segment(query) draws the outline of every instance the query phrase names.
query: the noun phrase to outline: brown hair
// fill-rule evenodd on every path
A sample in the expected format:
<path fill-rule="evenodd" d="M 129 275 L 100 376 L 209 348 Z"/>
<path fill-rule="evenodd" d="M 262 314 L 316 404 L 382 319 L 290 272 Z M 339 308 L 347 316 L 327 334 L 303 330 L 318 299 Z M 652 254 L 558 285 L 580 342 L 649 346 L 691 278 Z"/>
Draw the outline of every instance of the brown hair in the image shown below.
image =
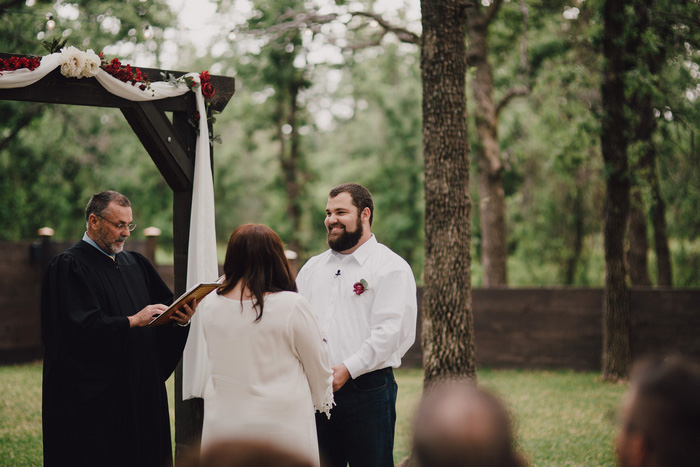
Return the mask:
<path fill-rule="evenodd" d="M 365 208 L 369 208 L 370 212 L 369 225 L 372 226 L 374 208 L 372 196 L 368 189 L 361 185 L 354 183 L 345 183 L 335 187 L 330 191 L 329 196 L 330 198 L 334 198 L 340 194 L 345 192 L 350 194 L 353 203 L 358 210 L 358 217 Z"/>
<path fill-rule="evenodd" d="M 424 392 L 414 422 L 413 462 L 420 467 L 448 467 L 459 466 L 482 467 L 520 467 L 526 464 L 516 449 L 512 425 L 507 407 L 497 396 L 476 386 L 473 381 L 450 379 L 445 379 L 436 383 Z"/>
<path fill-rule="evenodd" d="M 236 228 L 231 235 L 228 244 L 223 268 L 226 278 L 221 287 L 217 290 L 217 294 L 224 294 L 232 289 L 241 280 L 243 288 L 247 288 L 255 298 L 253 306 L 257 309 L 256 322 L 261 319 L 263 311 L 263 297 L 266 292 L 297 291 L 295 280 L 288 261 L 285 255 L 282 241 L 276 232 L 267 226 L 259 224 L 247 224 Z"/>
<path fill-rule="evenodd" d="M 101 215 L 106 210 L 110 203 L 114 202 L 118 205 L 124 207 L 131 207 L 131 202 L 127 197 L 113 190 L 107 190 L 93 195 L 87 204 L 85 217 L 88 221 L 91 214 Z"/>
<path fill-rule="evenodd" d="M 629 387 L 636 391 L 636 397 L 629 419 L 623 429 L 630 431 L 640 430 L 649 445 L 650 455 L 658 465 L 688 466 L 695 465 L 700 457 L 700 446 L 697 442 L 700 436 L 700 369 L 696 361 L 677 355 L 665 356 L 648 356 L 635 363 L 632 370 Z"/>
<path fill-rule="evenodd" d="M 183 460 L 177 464 L 183 467 L 306 467 L 312 467 L 313 463 L 302 454 L 265 440 L 231 438 L 217 441 L 204 448 L 200 453 L 198 448 L 190 450 Z"/>

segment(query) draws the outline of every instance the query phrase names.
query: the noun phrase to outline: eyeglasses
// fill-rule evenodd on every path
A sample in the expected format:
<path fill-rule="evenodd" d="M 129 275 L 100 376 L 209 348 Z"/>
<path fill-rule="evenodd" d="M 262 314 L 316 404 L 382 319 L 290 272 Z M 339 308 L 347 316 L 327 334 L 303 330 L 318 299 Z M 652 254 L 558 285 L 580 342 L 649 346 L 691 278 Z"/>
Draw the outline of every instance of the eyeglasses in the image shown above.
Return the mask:
<path fill-rule="evenodd" d="M 129 231 L 133 231 L 136 227 L 136 224 L 132 222 L 132 223 L 127 224 L 123 223 L 119 223 L 119 224 L 113 222 L 98 214 L 94 214 L 97 216 L 113 225 L 113 226 L 119 230 L 128 229 Z"/>

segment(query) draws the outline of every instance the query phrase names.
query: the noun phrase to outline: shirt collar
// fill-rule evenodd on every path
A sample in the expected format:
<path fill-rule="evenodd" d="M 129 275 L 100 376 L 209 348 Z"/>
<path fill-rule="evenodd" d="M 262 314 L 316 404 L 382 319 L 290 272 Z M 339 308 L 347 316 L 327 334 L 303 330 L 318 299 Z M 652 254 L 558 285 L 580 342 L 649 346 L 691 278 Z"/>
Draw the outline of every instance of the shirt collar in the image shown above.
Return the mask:
<path fill-rule="evenodd" d="M 116 256 L 112 255 L 111 255 L 106 252 L 96 244 L 93 239 L 91 239 L 86 231 L 83 236 L 82 240 L 94 247 L 100 252 L 114 260 Z"/>
<path fill-rule="evenodd" d="M 331 256 L 337 260 L 344 260 L 347 258 L 353 258 L 359 265 L 363 265 L 370 256 L 375 246 L 378 243 L 374 234 L 372 234 L 370 238 L 353 252 L 349 254 L 342 254 L 331 249 Z"/>

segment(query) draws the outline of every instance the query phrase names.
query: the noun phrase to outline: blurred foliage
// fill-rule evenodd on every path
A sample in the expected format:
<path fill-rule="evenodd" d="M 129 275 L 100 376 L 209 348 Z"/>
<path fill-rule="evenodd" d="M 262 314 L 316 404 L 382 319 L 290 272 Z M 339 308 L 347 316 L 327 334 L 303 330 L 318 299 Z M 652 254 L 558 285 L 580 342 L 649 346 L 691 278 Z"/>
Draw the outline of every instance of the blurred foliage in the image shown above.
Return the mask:
<path fill-rule="evenodd" d="M 286 242 L 294 235 L 307 250 L 299 252 L 302 259 L 325 249 L 324 213 L 328 190 L 340 182 L 355 181 L 366 185 L 375 196 L 376 212 L 373 230 L 379 239 L 410 261 L 419 281 L 423 270 L 424 211 L 421 132 L 422 106 L 418 47 L 386 34 L 379 44 L 350 50 L 340 46 L 348 41 L 367 42 L 376 30 L 348 14 L 350 6 L 336 2 L 323 11 L 339 13 L 338 19 L 315 28 L 305 23 L 289 38 L 289 49 L 262 36 L 251 39 L 242 32 L 270 27 L 286 9 L 300 3 L 279 1 L 250 3 L 251 8 L 237 10 L 235 1 L 219 1 L 218 19 L 238 34 L 212 38 L 210 55 L 194 55 L 192 44 L 180 43 L 178 69 L 201 70 L 237 77 L 237 92 L 214 126 L 224 143 L 213 146 L 217 229 L 219 242 L 224 243 L 233 229 L 244 222 L 263 222 L 278 231 Z M 500 144 L 506 167 L 504 176 L 509 246 L 508 275 L 511 286 L 559 284 L 601 286 L 604 273 L 602 246 L 604 179 L 599 137 L 600 77 L 600 21 L 593 1 L 567 5 L 549 0 L 529 0 L 528 57 L 532 70 L 529 95 L 512 101 L 499 117 Z M 1 240 L 33 239 L 39 226 L 50 225 L 61 239 L 75 239 L 84 231 L 84 207 L 91 193 L 109 188 L 124 192 L 133 200 L 137 237 L 143 226 L 154 225 L 163 230 L 162 247 L 172 244 L 172 193 L 118 110 L 0 101 L 0 204 Z M 700 63 L 695 25 L 683 26 L 683 18 L 696 18 L 697 3 L 658 1 L 660 22 L 676 26 L 646 41 L 653 48 L 665 44 L 669 58 L 657 77 L 640 77 L 636 85 L 653 85 L 659 125 L 654 135 L 672 253 L 675 286 L 700 286 L 700 219 L 695 212 L 700 202 L 700 152 L 695 141 L 700 115 L 697 105 Z M 156 67 L 167 46 L 175 19 L 163 2 L 72 2 L 79 13 L 75 20 L 58 14 L 63 3 L 36 1 L 31 8 L 24 2 L 0 12 L 0 51 L 43 55 L 40 41 L 68 34 L 68 45 L 106 51 L 106 55 L 143 60 L 135 65 Z M 303 181 L 301 228 L 294 229 L 288 217 L 280 158 L 280 138 L 275 112 L 289 80 L 301 80 L 299 119 L 301 162 L 298 168 Z M 497 99 L 519 80 L 521 17 L 518 2 L 506 2 L 495 20 L 489 42 Z M 472 283 L 480 286 L 478 195 L 472 182 L 473 209 L 472 228 Z M 415 31 L 404 9 L 399 9 L 391 21 Z M 45 29 L 47 11 L 51 11 L 57 26 L 51 33 Z M 362 1 L 352 6 L 372 9 L 373 1 Z M 471 145 L 478 144 L 470 127 Z M 650 267 L 656 259 L 650 250 Z"/>
<path fill-rule="evenodd" d="M 128 195 L 134 206 L 134 218 L 139 227 L 155 225 L 164 230 L 164 242 L 172 243 L 172 193 L 118 109 L 94 108 L 0 101 L 0 200 L 0 222 L 7 227 L 0 234 L 0 239 L 11 240 L 34 238 L 39 227 L 49 226 L 55 229 L 57 239 L 78 238 L 85 229 L 84 208 L 93 193 L 107 189 L 115 189 Z M 131 55 L 157 49 L 157 40 L 162 38 L 164 29 L 174 18 L 165 1 L 154 2 L 126 1 L 78 1 L 67 4 L 60 2 L 21 2 L 0 10 L 0 51 L 12 53 L 46 55 L 40 41 L 59 39 L 82 49 L 92 48 L 97 52 L 104 50 L 120 51 L 120 59 L 127 64 Z M 53 29 L 46 28 L 50 19 L 56 24 Z"/>

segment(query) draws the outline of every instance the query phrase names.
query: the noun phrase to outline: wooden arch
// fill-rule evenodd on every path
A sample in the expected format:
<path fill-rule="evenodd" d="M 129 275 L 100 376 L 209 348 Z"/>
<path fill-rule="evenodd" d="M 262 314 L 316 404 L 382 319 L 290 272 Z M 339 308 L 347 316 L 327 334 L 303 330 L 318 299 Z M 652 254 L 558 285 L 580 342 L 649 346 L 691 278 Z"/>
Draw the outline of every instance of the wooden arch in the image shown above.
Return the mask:
<path fill-rule="evenodd" d="M 115 108 L 119 108 L 173 192 L 174 293 L 176 297 L 186 290 L 187 262 L 197 130 L 187 121 L 196 110 L 195 93 L 188 92 L 180 96 L 145 102 L 128 101 L 106 91 L 96 79 L 77 79 L 64 77 L 58 68 L 39 81 L 26 87 L 6 89 L 0 89 L 0 100 L 5 100 Z M 176 457 L 180 457 L 184 450 L 195 443 L 201 432 L 203 405 L 201 399 L 182 401 L 182 369 L 180 365 L 176 371 L 175 388 L 175 427 Z M 222 112 L 235 92 L 235 78 L 212 75 L 211 82 L 217 92 L 210 101 L 211 109 Z M 162 71 L 180 77 L 184 72 L 145 68 L 139 68 L 154 81 L 160 80 Z M 15 54 L 0 53 L 0 58 L 23 57 Z M 172 112 L 172 121 L 167 117 L 166 112 Z"/>

